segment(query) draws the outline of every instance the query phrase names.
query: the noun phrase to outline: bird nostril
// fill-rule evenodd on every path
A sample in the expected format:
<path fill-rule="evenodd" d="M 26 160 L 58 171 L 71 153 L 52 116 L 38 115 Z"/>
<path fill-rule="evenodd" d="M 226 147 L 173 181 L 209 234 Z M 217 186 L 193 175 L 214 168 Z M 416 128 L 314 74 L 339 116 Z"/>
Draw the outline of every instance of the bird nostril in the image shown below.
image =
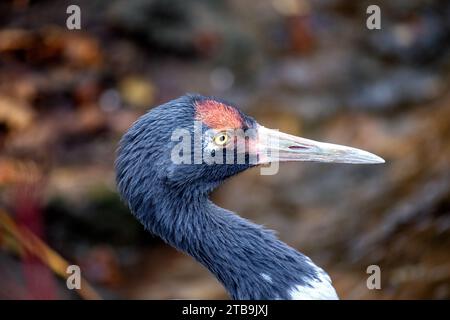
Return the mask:
<path fill-rule="evenodd" d="M 307 147 L 303 146 L 289 146 L 289 149 L 294 150 L 304 149 L 308 149 Z"/>

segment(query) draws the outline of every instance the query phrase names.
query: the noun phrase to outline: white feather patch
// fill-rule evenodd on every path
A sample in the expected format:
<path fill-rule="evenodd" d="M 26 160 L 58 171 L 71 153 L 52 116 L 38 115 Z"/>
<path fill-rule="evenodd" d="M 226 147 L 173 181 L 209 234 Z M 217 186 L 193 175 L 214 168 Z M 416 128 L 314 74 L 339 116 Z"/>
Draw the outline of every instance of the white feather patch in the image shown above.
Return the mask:
<path fill-rule="evenodd" d="M 289 290 L 289 294 L 292 300 L 340 300 L 332 284 L 331 278 L 329 276 L 324 270 L 317 266 L 308 258 L 308 262 L 316 271 L 317 275 L 317 279 L 315 278 L 308 281 L 306 285 L 297 285 L 293 287 Z"/>

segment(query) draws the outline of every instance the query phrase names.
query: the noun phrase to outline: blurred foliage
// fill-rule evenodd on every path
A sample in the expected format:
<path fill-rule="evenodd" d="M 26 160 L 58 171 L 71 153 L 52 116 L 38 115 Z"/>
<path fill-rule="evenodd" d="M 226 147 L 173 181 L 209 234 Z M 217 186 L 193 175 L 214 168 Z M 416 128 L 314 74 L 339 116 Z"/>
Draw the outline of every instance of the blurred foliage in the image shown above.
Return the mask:
<path fill-rule="evenodd" d="M 83 275 L 106 298 L 226 298 L 224 290 L 200 265 L 146 233 L 121 202 L 115 190 L 113 163 L 118 140 L 135 119 L 149 108 L 188 92 L 216 95 L 233 101 L 263 124 L 295 134 L 363 148 L 383 156 L 388 164 L 374 167 L 314 164 L 285 164 L 277 176 L 263 177 L 255 169 L 233 178 L 212 195 L 217 203 L 278 231 L 281 238 L 313 258 L 329 272 L 341 298 L 450 298 L 450 110 L 449 81 L 450 59 L 450 3 L 443 0 L 422 1 L 416 0 L 378 1 L 382 11 L 382 30 L 370 31 L 365 28 L 366 10 L 371 1 L 345 1 L 271 0 L 251 1 L 163 0 L 65 1 L 9 0 L 0 2 L 0 207 L 9 213 L 0 222 L 0 298 L 76 298 L 55 275 L 63 276 L 64 262 L 50 247 L 83 269 Z M 82 31 L 68 31 L 65 27 L 67 5 L 77 3 L 82 9 Z M 382 271 L 382 291 L 368 291 L 365 270 L 369 264 L 379 264 Z"/>
<path fill-rule="evenodd" d="M 1 243 L 8 247 L 21 256 L 25 256 L 29 254 L 34 255 L 38 258 L 56 274 L 65 279 L 69 278 L 66 272 L 69 265 L 64 259 L 51 249 L 31 232 L 25 228 L 18 227 L 6 212 L 0 211 L 0 219 L 1 235 L 5 237 Z M 80 288 L 77 292 L 80 296 L 86 299 L 100 299 L 99 295 L 95 292 L 87 281 L 82 278 Z M 28 298 L 34 298 L 31 294 Z"/>

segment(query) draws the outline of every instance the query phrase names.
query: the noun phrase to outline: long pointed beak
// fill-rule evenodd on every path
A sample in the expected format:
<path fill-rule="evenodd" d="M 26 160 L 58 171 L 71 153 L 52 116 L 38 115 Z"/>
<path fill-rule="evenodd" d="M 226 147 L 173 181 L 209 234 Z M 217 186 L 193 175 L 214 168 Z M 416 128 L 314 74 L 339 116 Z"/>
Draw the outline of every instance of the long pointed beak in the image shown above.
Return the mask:
<path fill-rule="evenodd" d="M 258 163 L 261 164 L 270 162 L 301 161 L 327 162 L 340 163 L 363 164 L 377 164 L 386 162 L 382 158 L 376 155 L 360 149 L 334 144 L 320 142 L 291 135 L 274 130 L 259 126 L 257 130 L 258 132 L 257 150 L 258 156 Z"/>

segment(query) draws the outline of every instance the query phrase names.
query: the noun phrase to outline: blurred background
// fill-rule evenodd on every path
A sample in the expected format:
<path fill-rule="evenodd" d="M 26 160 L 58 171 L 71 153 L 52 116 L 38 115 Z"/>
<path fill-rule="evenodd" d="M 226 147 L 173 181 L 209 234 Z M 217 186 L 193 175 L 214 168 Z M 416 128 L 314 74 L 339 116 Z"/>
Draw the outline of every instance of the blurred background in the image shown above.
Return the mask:
<path fill-rule="evenodd" d="M 148 109 L 190 91 L 231 100 L 264 125 L 304 137 L 358 147 L 385 157 L 386 165 L 368 166 L 302 163 L 283 164 L 276 176 L 262 176 L 257 168 L 234 177 L 213 193 L 215 203 L 277 231 L 281 239 L 311 257 L 330 274 L 341 299 L 450 299 L 450 1 L 438 0 L 355 1 L 335 0 L 260 0 L 256 1 L 158 0 L 60 1 L 7 0 L 0 3 L 0 299 L 34 299 L 133 298 L 143 299 L 228 298 L 223 288 L 203 267 L 144 231 L 121 202 L 114 186 L 114 158 L 118 141 L 129 125 Z M 65 280 L 67 264 L 80 265 L 84 279 L 83 291 L 68 291 Z M 366 29 L 366 8 L 372 3 L 381 6 L 381 30 Z M 366 289 L 366 267 L 373 264 L 381 266 L 381 290 Z M 72 3 L 81 7 L 81 31 L 66 29 L 67 8 Z"/>

